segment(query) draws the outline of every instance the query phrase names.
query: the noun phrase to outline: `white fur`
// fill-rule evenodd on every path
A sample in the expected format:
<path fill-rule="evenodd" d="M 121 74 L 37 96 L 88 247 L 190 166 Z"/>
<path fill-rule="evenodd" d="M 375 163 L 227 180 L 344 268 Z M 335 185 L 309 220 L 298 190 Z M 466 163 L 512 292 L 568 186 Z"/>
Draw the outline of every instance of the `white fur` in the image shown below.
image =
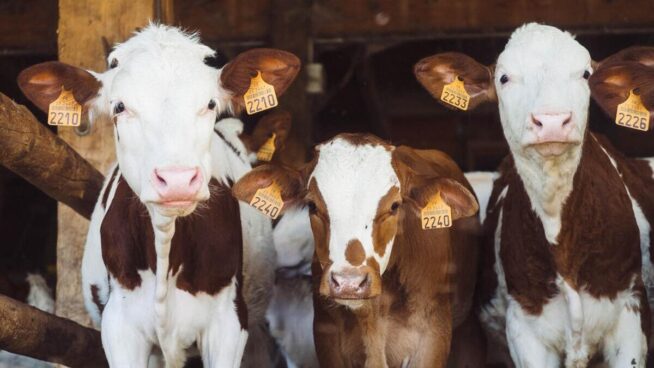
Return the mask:
<path fill-rule="evenodd" d="M 273 231 L 274 242 L 277 255 L 277 267 L 289 267 L 296 266 L 303 263 L 310 263 L 314 252 L 314 241 L 309 218 L 308 209 L 303 207 L 290 209 L 285 212 Z"/>
<path fill-rule="evenodd" d="M 326 205 L 330 221 L 329 254 L 332 263 L 331 270 L 337 272 L 352 265 L 345 258 L 346 246 L 351 239 L 359 239 L 367 257 L 374 257 L 379 264 L 381 273 L 385 272 L 392 250 L 393 238 L 386 246 L 383 256 L 374 251 L 372 230 L 380 199 L 394 186 L 400 188 L 399 180 L 391 164 L 392 152 L 382 145 L 354 145 L 343 138 L 337 138 L 318 146 L 320 153 L 311 177 L 315 180 Z"/>
<path fill-rule="evenodd" d="M 118 59 L 118 67 L 96 76 L 103 84 L 99 97 L 93 103 L 91 111 L 94 120 L 110 114 L 117 101 L 125 103 L 127 111 L 117 116 L 117 155 L 120 173 L 148 209 L 155 233 L 155 247 L 157 254 L 157 272 L 141 271 L 142 285 L 133 291 L 125 290 L 108 274 L 102 260 L 100 226 L 106 210 L 98 202 L 91 219 L 82 268 L 85 303 L 96 325 L 102 324 L 103 345 L 112 367 L 145 366 L 153 346 L 159 346 L 169 368 L 181 366 L 186 356 L 185 350 L 196 340 L 206 366 L 220 367 L 239 366 L 248 334 L 240 328 L 234 307 L 235 285 L 227 287 L 214 297 L 201 294 L 194 296 L 175 288 L 175 276 L 168 273 L 168 256 L 176 216 L 191 213 L 194 207 L 179 211 L 168 211 L 157 206 L 154 191 L 149 181 L 151 172 L 157 167 L 176 166 L 200 167 L 205 181 L 197 200 L 209 197 L 208 183 L 211 175 L 222 182 L 235 181 L 251 169 L 250 164 L 232 151 L 224 141 L 212 133 L 216 112 L 228 108 L 230 94 L 219 85 L 220 72 L 205 65 L 203 59 L 214 52 L 199 43 L 197 38 L 170 27 L 151 25 L 111 52 L 109 60 Z M 265 311 L 271 295 L 275 254 L 270 221 L 247 205 L 240 203 L 244 251 L 244 296 L 248 307 L 249 325 L 264 323 Z M 216 125 L 230 142 L 238 145 L 238 124 Z M 98 286 L 100 300 L 107 305 L 102 316 L 92 300 L 91 285 Z M 108 188 L 106 182 L 103 191 L 110 190 L 107 207 L 111 206 L 116 186 Z M 206 107 L 212 98 L 218 103 L 215 111 L 207 111 Z"/>
<path fill-rule="evenodd" d="M 486 217 L 486 213 L 489 199 L 492 192 L 494 180 L 498 178 L 499 173 L 495 172 L 468 172 L 464 174 L 476 194 L 479 205 L 479 210 L 480 222 L 483 224 Z"/>

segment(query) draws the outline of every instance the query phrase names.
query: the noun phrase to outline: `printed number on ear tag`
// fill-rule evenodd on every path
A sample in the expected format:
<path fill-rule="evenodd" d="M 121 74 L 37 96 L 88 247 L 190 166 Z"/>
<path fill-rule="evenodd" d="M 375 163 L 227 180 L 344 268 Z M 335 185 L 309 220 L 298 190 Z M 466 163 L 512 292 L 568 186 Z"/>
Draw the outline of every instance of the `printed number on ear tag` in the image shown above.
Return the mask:
<path fill-rule="evenodd" d="M 432 196 L 426 206 L 421 211 L 421 219 L 422 229 L 426 230 L 444 228 L 448 228 L 452 226 L 451 208 L 444 202 L 440 195 L 440 192 L 438 192 Z"/>
<path fill-rule="evenodd" d="M 466 111 L 468 107 L 470 99 L 470 96 L 467 92 L 464 87 L 464 82 L 457 76 L 454 81 L 444 86 L 440 99 L 444 102 L 448 104 L 461 110 Z"/>
<path fill-rule="evenodd" d="M 257 190 L 249 204 L 264 214 L 274 219 L 278 217 L 284 204 L 281 195 L 281 190 L 277 184 L 274 181 L 270 186 L 263 188 Z"/>
<path fill-rule="evenodd" d="M 615 123 L 618 125 L 629 128 L 644 131 L 649 130 L 650 113 L 641 101 L 641 97 L 633 93 L 633 90 L 631 90 L 627 99 L 617 107 Z"/>
<path fill-rule="evenodd" d="M 265 82 L 262 77 L 260 71 L 258 71 L 256 76 L 251 79 L 251 83 L 249 89 L 244 95 L 244 100 L 246 107 L 246 111 L 248 115 L 252 115 L 256 113 L 270 109 L 278 105 L 277 97 L 273 86 Z"/>
<path fill-rule="evenodd" d="M 56 126 L 70 126 L 75 127 L 80 125 L 82 114 L 82 107 L 74 98 L 72 91 L 68 91 L 63 88 L 58 98 L 49 104 L 48 119 L 48 124 Z"/>
<path fill-rule="evenodd" d="M 271 137 L 261 146 L 257 152 L 257 160 L 262 161 L 271 161 L 275 151 L 275 143 L 276 135 L 274 132 Z"/>

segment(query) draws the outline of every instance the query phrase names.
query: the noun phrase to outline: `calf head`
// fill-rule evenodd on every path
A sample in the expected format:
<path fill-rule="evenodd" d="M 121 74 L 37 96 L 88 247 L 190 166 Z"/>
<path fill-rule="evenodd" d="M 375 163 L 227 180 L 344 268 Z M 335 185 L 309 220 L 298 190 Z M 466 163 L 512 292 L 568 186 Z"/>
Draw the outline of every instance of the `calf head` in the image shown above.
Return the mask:
<path fill-rule="evenodd" d="M 498 102 L 501 121 L 505 136 L 513 154 L 535 158 L 559 156 L 582 142 L 587 124 L 587 115 L 590 93 L 587 81 L 592 72 L 590 53 L 568 33 L 553 27 L 531 23 L 518 28 L 513 34 L 494 66 L 486 66 L 463 54 L 453 53 L 438 54 L 424 59 L 416 64 L 414 71 L 418 80 L 434 96 L 439 99 L 444 86 L 458 77 L 462 79 L 471 100 L 469 106 L 473 108 L 485 101 Z"/>
<path fill-rule="evenodd" d="M 426 176 L 414 170 L 405 152 L 371 135 L 353 134 L 342 134 L 317 146 L 314 160 L 300 171 L 277 165 L 263 165 L 248 173 L 235 184 L 233 192 L 238 199 L 249 202 L 257 190 L 270 186 L 273 182 L 280 186 L 285 209 L 297 204 L 308 206 L 315 243 L 315 256 L 323 271 L 319 289 L 322 295 L 336 299 L 338 302 L 352 306 L 347 300 L 372 298 L 379 295 L 382 289 L 381 276 L 388 268 L 395 238 L 403 231 L 422 231 L 419 224 L 420 209 L 425 206 L 429 198 L 437 192 L 452 209 L 452 219 L 470 216 L 477 211 L 477 203 L 473 195 L 459 183 L 450 179 Z M 418 224 L 415 229 L 405 229 L 407 216 L 416 216 L 410 223 Z"/>
<path fill-rule="evenodd" d="M 210 139 L 217 114 L 227 110 L 237 111 L 243 107 L 243 95 L 249 87 L 251 78 L 261 72 L 263 80 L 274 86 L 278 95 L 284 92 L 299 70 L 299 60 L 292 54 L 278 50 L 256 49 L 241 54 L 220 70 L 208 66 L 203 61 L 216 52 L 200 43 L 197 36 L 184 33 L 178 29 L 161 25 L 150 25 L 114 49 L 108 57 L 109 70 L 102 73 L 91 72 L 59 62 L 51 62 L 35 65 L 23 71 L 18 78 L 18 84 L 27 97 L 47 113 L 49 104 L 58 97 L 62 89 L 71 90 L 93 123 L 104 123 L 102 116 L 113 120 L 117 158 L 122 174 L 131 188 L 146 205 L 165 215 L 186 215 L 192 212 L 199 201 L 208 199 L 211 173 Z"/>

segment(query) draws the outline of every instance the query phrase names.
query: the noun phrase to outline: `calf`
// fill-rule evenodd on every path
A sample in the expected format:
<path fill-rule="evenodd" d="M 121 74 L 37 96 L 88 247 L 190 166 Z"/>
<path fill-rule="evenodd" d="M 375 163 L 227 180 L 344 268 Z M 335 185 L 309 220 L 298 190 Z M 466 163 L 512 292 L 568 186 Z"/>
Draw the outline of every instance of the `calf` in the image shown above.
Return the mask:
<path fill-rule="evenodd" d="M 474 321 L 469 319 L 476 274 L 476 241 L 470 230 L 478 221 L 473 216 L 479 207 L 463 175 L 454 162 L 442 152 L 414 150 L 408 147 L 395 147 L 371 135 L 359 134 L 342 134 L 316 147 L 315 159 L 300 171 L 281 166 L 267 165 L 256 168 L 241 179 L 232 189 L 236 197 L 248 203 L 258 190 L 276 183 L 280 188 L 285 208 L 304 203 L 309 209 L 315 244 L 315 252 L 312 270 L 314 285 L 314 333 L 320 365 L 326 367 L 385 367 L 390 366 L 445 367 L 452 338 L 452 330 L 467 323 L 474 327 Z M 420 210 L 438 193 L 451 209 L 452 229 L 422 230 Z M 481 366 L 481 361 L 471 361 L 468 366 Z M 466 353 L 468 358 L 476 357 L 470 350 Z"/>
<path fill-rule="evenodd" d="M 206 367 L 239 367 L 252 320 L 263 319 L 272 278 L 272 267 L 266 268 L 272 247 L 270 222 L 246 206 L 240 207 L 229 191 L 229 185 L 250 169 L 250 164 L 219 129 L 213 134 L 216 114 L 228 110 L 237 111 L 244 106 L 243 98 L 252 78 L 258 74 L 281 95 L 300 69 L 296 56 L 281 51 L 262 49 L 245 52 L 219 71 L 203 63 L 214 51 L 198 42 L 197 37 L 167 26 L 150 25 L 124 43 L 118 45 L 108 58 L 110 69 L 103 73 L 92 73 L 61 63 L 45 63 L 26 69 L 19 77 L 19 85 L 28 97 L 45 112 L 63 89 L 72 91 L 77 102 L 90 112 L 94 124 L 108 123 L 100 119 L 107 117 L 113 122 L 118 163 L 109 173 L 92 216 L 82 266 L 83 291 L 87 308 L 94 322 L 101 327 L 103 346 L 111 367 L 145 367 L 154 346 L 159 346 L 168 367 L 183 367 L 187 348 L 196 343 Z"/>
<path fill-rule="evenodd" d="M 650 231 L 654 214 L 648 211 L 654 202 L 641 171 L 646 168 L 642 161 L 628 160 L 603 139 L 587 131 L 587 114 L 590 96 L 588 80 L 593 71 L 590 55 L 569 33 L 545 25 L 529 24 L 515 30 L 493 68 L 485 66 L 465 55 L 454 53 L 439 54 L 422 60 L 414 67 L 418 79 L 436 98 L 440 98 L 445 85 L 459 78 L 464 83 L 471 109 L 485 101 L 497 102 L 504 133 L 512 154 L 502 163 L 488 206 L 482 274 L 481 319 L 492 336 L 507 341 L 512 359 L 517 367 L 585 367 L 593 356 L 600 355 L 613 367 L 645 367 L 650 314 L 642 273 L 649 273 L 652 265 L 649 259 Z"/>

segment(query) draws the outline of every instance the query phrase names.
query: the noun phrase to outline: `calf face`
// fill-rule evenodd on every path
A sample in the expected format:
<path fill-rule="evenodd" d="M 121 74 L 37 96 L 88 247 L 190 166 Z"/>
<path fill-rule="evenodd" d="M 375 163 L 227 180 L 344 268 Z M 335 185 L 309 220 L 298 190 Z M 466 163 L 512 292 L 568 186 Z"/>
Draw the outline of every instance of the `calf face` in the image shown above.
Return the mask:
<path fill-rule="evenodd" d="M 444 86 L 458 77 L 462 79 L 466 89 L 471 96 L 470 107 L 472 108 L 485 101 L 497 101 L 505 136 L 513 153 L 523 153 L 528 156 L 538 155 L 547 157 L 561 155 L 570 148 L 581 143 L 587 123 L 587 113 L 590 93 L 587 80 L 592 72 L 590 54 L 570 34 L 553 27 L 532 23 L 519 28 L 514 32 L 494 66 L 483 66 L 467 56 L 456 53 L 439 54 L 422 60 L 414 68 L 418 80 L 439 100 Z"/>
<path fill-rule="evenodd" d="M 273 182 L 280 186 L 285 208 L 297 204 L 308 206 L 315 243 L 315 255 L 323 271 L 319 290 L 322 295 L 331 297 L 342 303 L 346 300 L 371 298 L 379 295 L 382 289 L 381 276 L 389 264 L 396 235 L 401 231 L 423 231 L 419 229 L 403 229 L 402 216 L 420 216 L 420 211 L 437 191 L 451 208 L 453 219 L 474 215 L 478 207 L 474 196 L 464 187 L 454 180 L 422 175 L 411 167 L 411 159 L 405 152 L 370 135 L 342 134 L 333 139 L 317 146 L 315 159 L 300 171 L 276 165 L 264 165 L 253 170 L 236 183 L 233 189 L 235 196 L 241 200 L 249 202 L 257 190 L 270 186 Z"/>
<path fill-rule="evenodd" d="M 98 118 L 107 117 L 113 121 L 118 162 L 122 173 L 131 188 L 146 205 L 151 205 L 164 214 L 185 215 L 193 211 L 198 202 L 208 198 L 211 175 L 210 139 L 217 113 L 230 109 L 239 110 L 243 105 L 242 97 L 249 87 L 251 78 L 261 72 L 263 79 L 274 86 L 278 95 L 283 93 L 295 76 L 299 68 L 299 60 L 293 55 L 282 51 L 265 49 L 251 50 L 240 55 L 220 71 L 204 64 L 205 58 L 214 55 L 214 50 L 201 44 L 196 36 L 187 34 L 175 28 L 158 25 L 150 25 L 127 41 L 118 45 L 108 58 L 110 69 L 102 73 L 92 73 L 73 66 L 57 62 L 42 63 L 24 70 L 18 78 L 20 89 L 42 110 L 47 111 L 49 104 L 58 97 L 62 89 L 72 90 L 76 100 L 90 113 L 90 119 L 99 122 Z"/>

